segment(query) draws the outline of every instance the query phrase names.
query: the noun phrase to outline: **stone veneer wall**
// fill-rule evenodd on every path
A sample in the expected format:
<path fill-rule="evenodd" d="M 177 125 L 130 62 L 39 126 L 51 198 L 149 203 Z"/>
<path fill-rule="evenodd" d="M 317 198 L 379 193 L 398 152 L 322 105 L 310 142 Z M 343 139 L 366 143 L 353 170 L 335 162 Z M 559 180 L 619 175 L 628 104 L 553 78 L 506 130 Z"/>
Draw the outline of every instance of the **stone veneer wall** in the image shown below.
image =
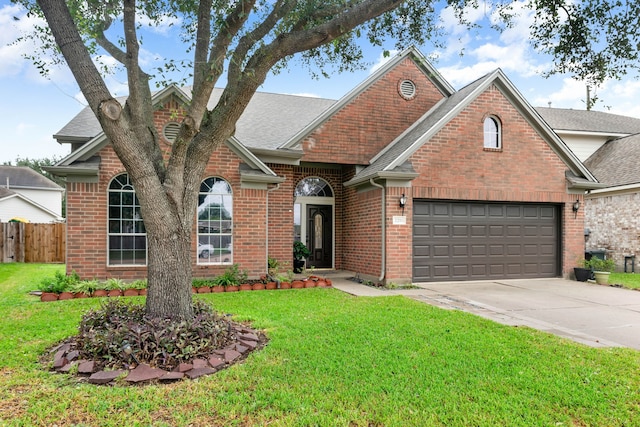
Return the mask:
<path fill-rule="evenodd" d="M 640 193 L 627 193 L 614 195 L 598 196 L 587 196 L 585 202 L 585 228 L 589 230 L 589 235 L 585 237 L 585 245 L 587 250 L 598 249 L 605 249 L 607 257 L 615 259 L 616 269 L 622 271 L 624 267 L 624 256 L 629 255 L 640 256 L 640 216 L 638 210 L 640 203 Z"/>

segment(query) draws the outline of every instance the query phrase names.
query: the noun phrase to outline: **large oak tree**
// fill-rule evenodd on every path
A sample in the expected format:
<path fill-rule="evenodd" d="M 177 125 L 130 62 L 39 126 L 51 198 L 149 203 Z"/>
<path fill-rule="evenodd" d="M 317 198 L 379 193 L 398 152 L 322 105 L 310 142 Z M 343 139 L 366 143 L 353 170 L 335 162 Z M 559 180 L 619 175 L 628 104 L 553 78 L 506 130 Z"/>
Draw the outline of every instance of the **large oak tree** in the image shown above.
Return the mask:
<path fill-rule="evenodd" d="M 24 4 L 32 13 L 44 15 L 49 28 L 39 29 L 41 38 L 54 37 L 44 47 L 56 46 L 70 68 L 81 90 L 132 180 L 140 203 L 148 240 L 148 280 L 147 313 L 153 316 L 188 318 L 192 316 L 191 291 L 191 232 L 197 205 L 199 185 L 208 160 L 216 147 L 233 135 L 236 123 L 254 94 L 272 69 L 284 66 L 295 56 L 305 64 L 337 64 L 340 70 L 354 68 L 362 58 L 361 41 L 381 46 L 385 37 L 390 37 L 401 47 L 413 43 L 421 44 L 438 33 L 438 11 L 448 4 L 456 9 L 461 22 L 465 21 L 464 7 L 479 7 L 475 0 L 447 0 L 443 2 L 424 0 L 146 0 L 13 0 Z M 150 83 L 153 77 L 140 66 L 139 21 L 157 23 L 168 17 L 178 18 L 191 55 L 192 95 L 168 160 L 164 160 L 154 123 Z M 585 34 L 594 16 L 599 25 L 611 22 L 604 5 L 615 0 L 580 2 L 557 0 L 532 0 L 538 20 L 533 29 L 538 47 L 560 58 L 559 71 L 580 71 L 578 57 L 588 55 L 587 60 L 599 66 L 586 73 L 587 77 L 602 77 L 596 70 L 626 52 L 632 52 L 631 61 L 637 58 L 637 40 L 616 38 L 614 42 L 621 50 L 610 50 L 608 54 L 590 55 L 594 34 Z M 121 105 L 110 92 L 91 56 L 100 49 L 119 61 L 126 70 L 129 93 L 125 104 Z M 222 78 L 225 83 L 223 94 L 214 109 L 207 109 L 207 103 L 214 87 Z M 509 1 L 497 6 L 499 14 L 508 25 L 510 18 Z M 168 58 L 164 70 L 170 70 L 181 64 Z M 609 26 L 606 35 L 620 35 L 615 26 Z M 610 8 L 624 13 L 624 5 Z M 607 46 L 608 40 L 599 40 L 599 47 Z M 634 3 L 635 20 L 640 16 Z M 118 39 L 110 38 L 119 29 Z"/>

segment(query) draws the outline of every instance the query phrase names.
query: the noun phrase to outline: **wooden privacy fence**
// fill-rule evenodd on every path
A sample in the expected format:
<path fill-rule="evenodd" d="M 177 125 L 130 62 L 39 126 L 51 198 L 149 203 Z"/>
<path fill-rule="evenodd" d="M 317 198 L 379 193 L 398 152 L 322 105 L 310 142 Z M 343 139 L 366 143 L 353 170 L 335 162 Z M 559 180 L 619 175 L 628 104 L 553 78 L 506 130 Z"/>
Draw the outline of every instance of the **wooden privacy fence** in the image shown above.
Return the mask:
<path fill-rule="evenodd" d="M 16 262 L 35 263 L 64 263 L 66 251 L 66 224 L 62 223 L 45 224 L 35 223 L 16 223 L 0 223 L 0 259 L 4 263 Z"/>

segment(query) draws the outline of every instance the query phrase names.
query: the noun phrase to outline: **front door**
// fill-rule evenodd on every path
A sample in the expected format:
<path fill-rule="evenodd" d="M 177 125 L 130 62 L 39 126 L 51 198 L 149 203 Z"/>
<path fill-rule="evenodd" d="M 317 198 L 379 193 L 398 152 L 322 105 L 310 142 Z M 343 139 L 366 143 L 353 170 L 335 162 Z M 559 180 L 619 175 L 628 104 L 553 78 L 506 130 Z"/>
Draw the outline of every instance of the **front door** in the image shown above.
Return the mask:
<path fill-rule="evenodd" d="M 317 268 L 332 268 L 332 255 L 333 251 L 332 244 L 332 206 L 328 205 L 307 205 L 307 223 L 306 244 L 311 253 L 308 259 L 307 265 Z"/>

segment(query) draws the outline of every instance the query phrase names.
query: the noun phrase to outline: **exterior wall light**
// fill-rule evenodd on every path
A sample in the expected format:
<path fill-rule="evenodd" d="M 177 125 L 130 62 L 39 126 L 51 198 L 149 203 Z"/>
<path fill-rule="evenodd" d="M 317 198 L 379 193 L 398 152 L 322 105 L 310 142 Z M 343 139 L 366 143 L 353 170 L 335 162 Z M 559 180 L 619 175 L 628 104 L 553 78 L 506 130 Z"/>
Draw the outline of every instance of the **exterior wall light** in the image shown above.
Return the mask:
<path fill-rule="evenodd" d="M 579 210 L 581 205 L 579 200 L 577 200 L 573 203 L 572 208 L 572 209 L 574 213 L 574 218 L 577 218 L 577 214 Z"/>
<path fill-rule="evenodd" d="M 403 193 L 399 200 L 399 205 L 402 209 L 402 213 L 404 216 L 404 210 L 407 200 L 407 198 L 404 193 Z"/>

